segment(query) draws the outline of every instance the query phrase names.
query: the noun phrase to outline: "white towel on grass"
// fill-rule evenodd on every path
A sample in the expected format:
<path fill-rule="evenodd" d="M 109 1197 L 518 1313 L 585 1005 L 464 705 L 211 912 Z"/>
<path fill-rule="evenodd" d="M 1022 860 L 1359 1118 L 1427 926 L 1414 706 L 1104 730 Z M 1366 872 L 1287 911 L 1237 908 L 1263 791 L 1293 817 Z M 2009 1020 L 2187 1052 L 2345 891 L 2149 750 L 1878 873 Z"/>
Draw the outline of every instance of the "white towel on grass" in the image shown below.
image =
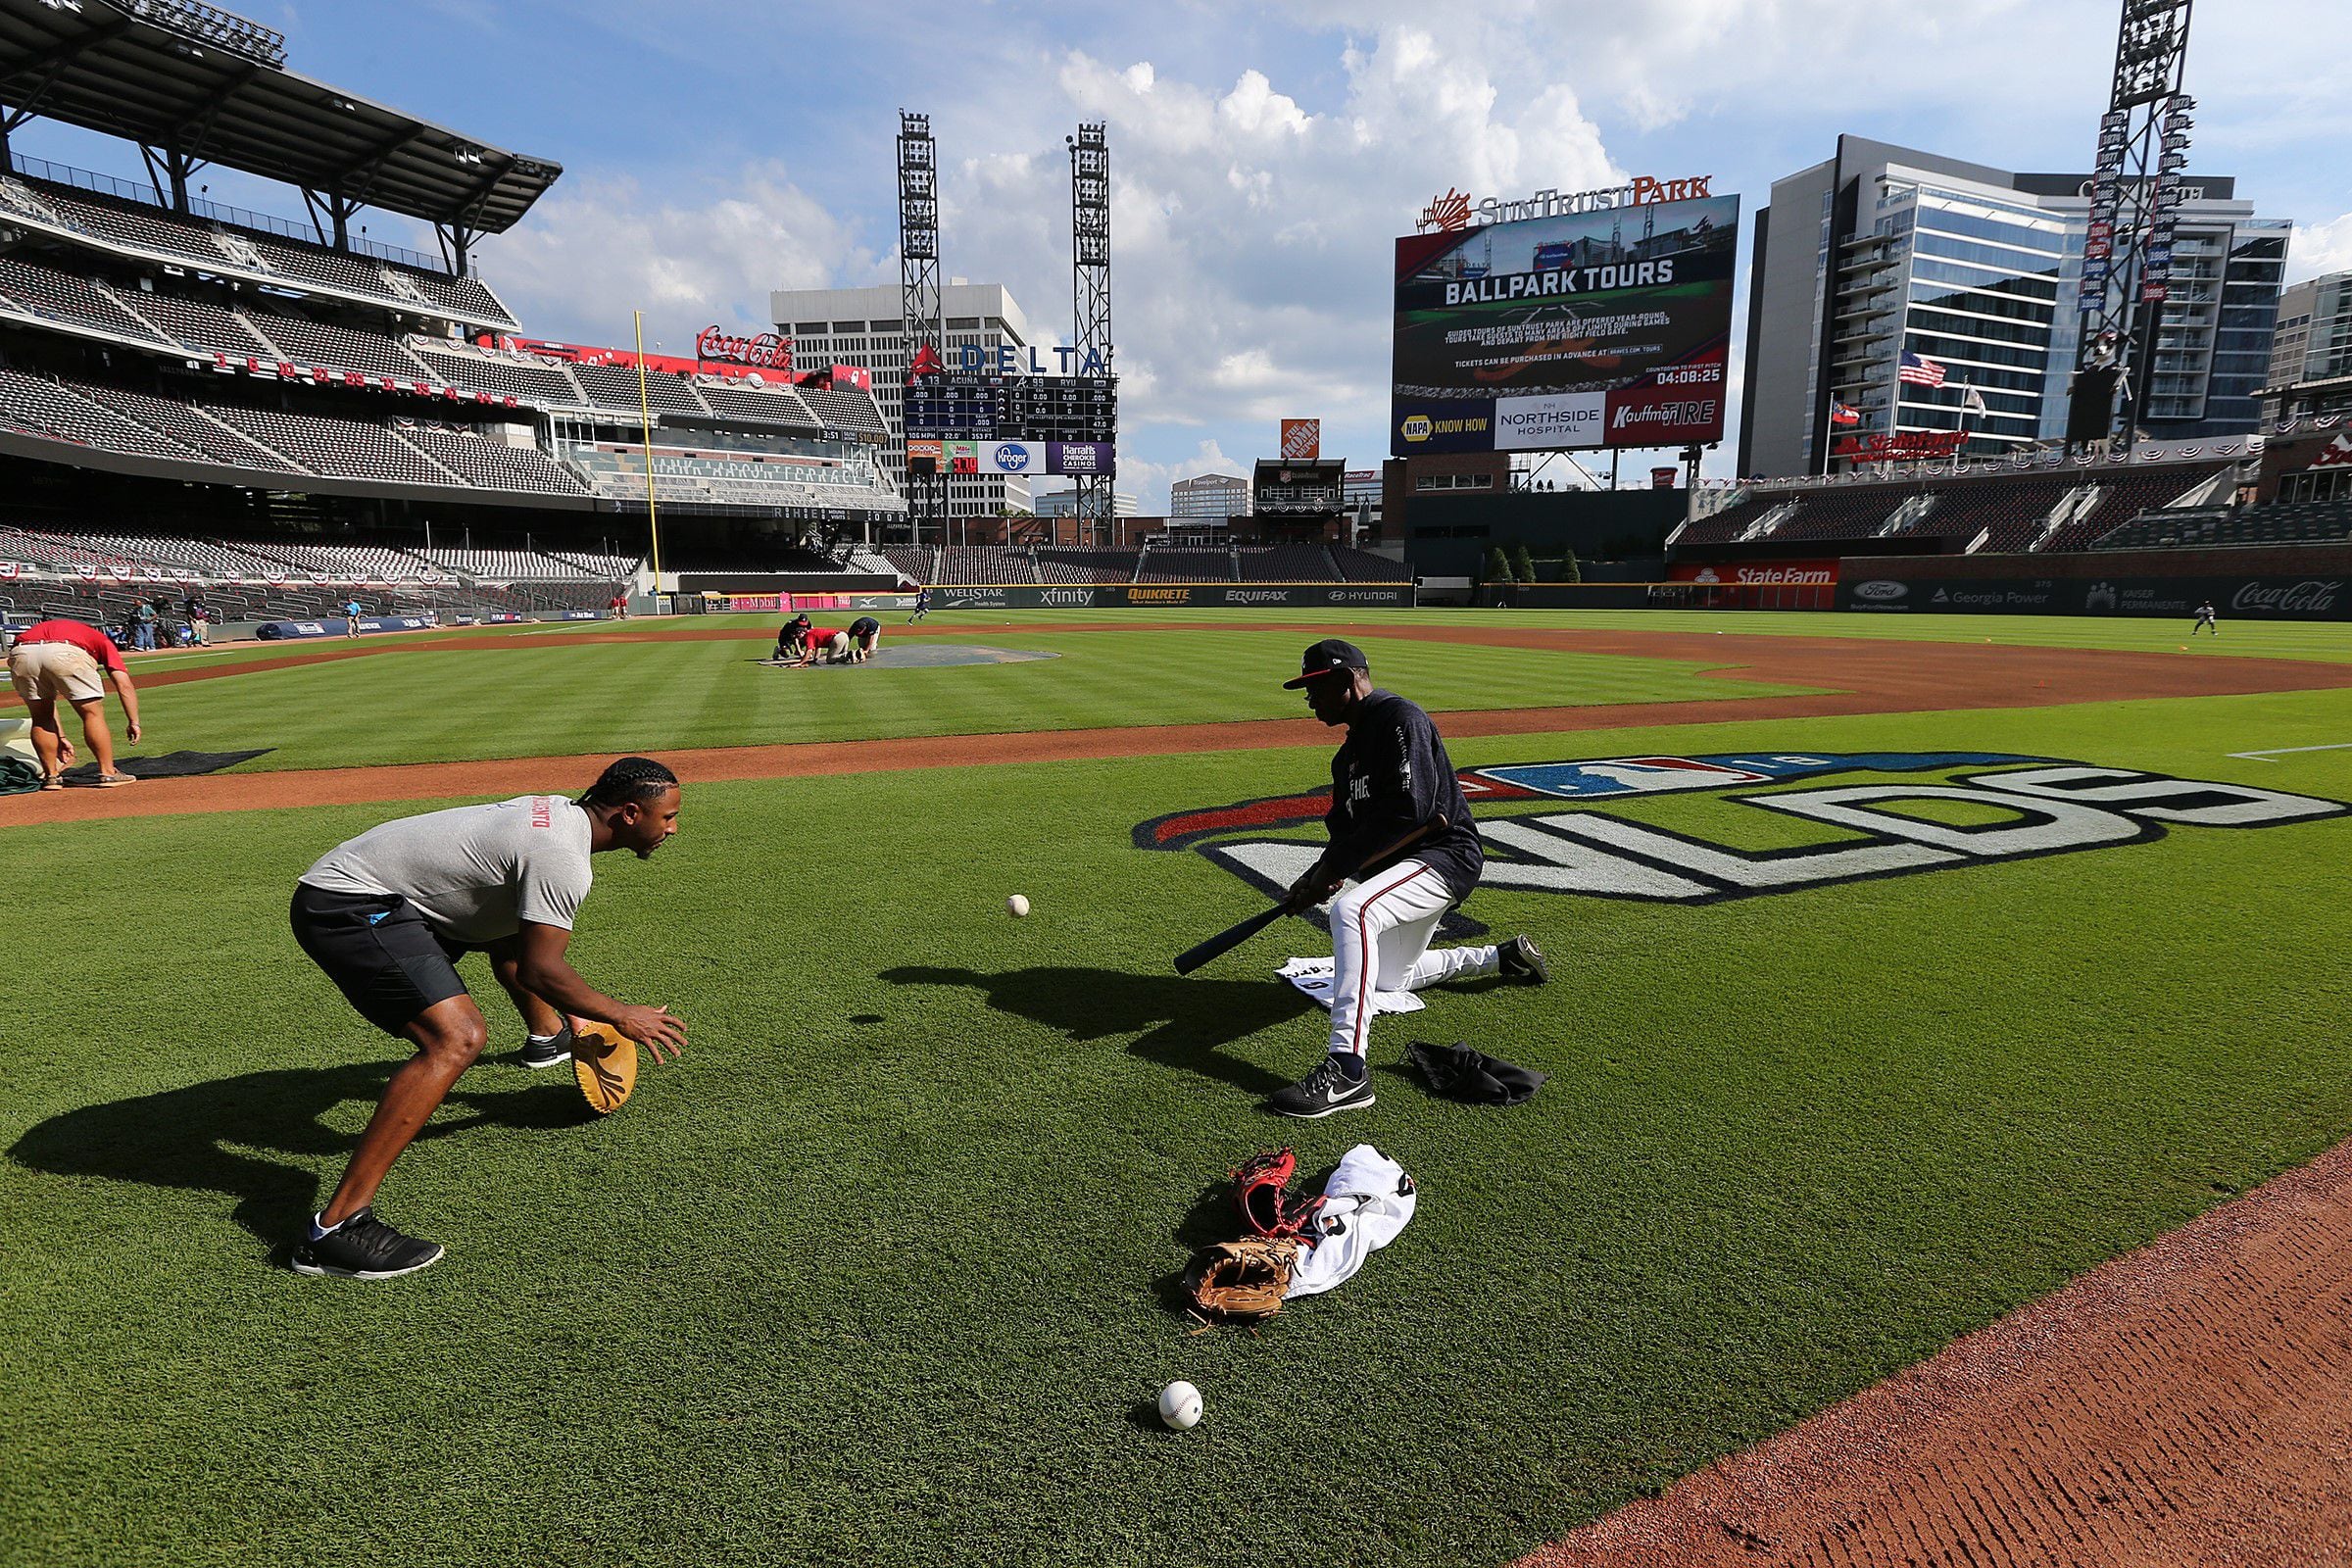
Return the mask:
<path fill-rule="evenodd" d="M 1366 1143 L 1349 1150 L 1324 1187 L 1326 1200 L 1311 1222 L 1321 1239 L 1299 1258 L 1285 1294 L 1290 1298 L 1323 1293 L 1353 1277 L 1371 1253 L 1393 1242 L 1413 1216 L 1418 1203 L 1415 1184 L 1399 1165 Z"/>
<path fill-rule="evenodd" d="M 1328 1010 L 1333 1005 L 1332 991 L 1335 963 L 1333 958 L 1292 957 L 1276 971 L 1277 975 Z M 1426 1004 L 1419 997 L 1409 992 L 1375 992 L 1373 998 L 1374 1013 L 1402 1013 L 1423 1010 Z"/>

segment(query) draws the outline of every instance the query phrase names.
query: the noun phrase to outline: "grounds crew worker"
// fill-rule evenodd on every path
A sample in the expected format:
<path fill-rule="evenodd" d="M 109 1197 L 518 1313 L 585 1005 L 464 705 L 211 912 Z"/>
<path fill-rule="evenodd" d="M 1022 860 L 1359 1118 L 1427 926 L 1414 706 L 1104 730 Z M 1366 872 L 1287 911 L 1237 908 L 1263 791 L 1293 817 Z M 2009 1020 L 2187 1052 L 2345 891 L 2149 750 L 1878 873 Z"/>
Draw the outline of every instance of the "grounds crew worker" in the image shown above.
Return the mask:
<path fill-rule="evenodd" d="M 75 710 L 99 770 L 95 783 L 101 788 L 134 783 L 133 775 L 116 771 L 112 737 L 104 712 L 105 680 L 112 683 L 123 708 L 127 742 L 136 745 L 142 737 L 137 696 L 120 650 L 105 633 L 81 621 L 50 618 L 25 627 L 8 659 L 12 685 L 27 709 L 45 791 L 64 788 L 63 770 L 74 762 L 74 747 L 64 735 L 56 705 L 62 700 Z"/>
<path fill-rule="evenodd" d="M 1300 672 L 1285 689 L 1302 689 L 1317 719 L 1349 732 L 1333 760 L 1329 849 L 1289 890 L 1284 906 L 1300 914 L 1328 899 L 1335 961 L 1328 1054 L 1305 1078 L 1268 1098 L 1269 1110 L 1310 1119 L 1374 1103 L 1365 1057 L 1375 992 L 1417 991 L 1431 984 L 1499 974 L 1529 985 L 1548 979 L 1544 956 L 1524 934 L 1501 946 L 1428 948 L 1439 919 L 1474 889 L 1483 866 L 1483 849 L 1455 773 L 1433 722 L 1415 704 L 1372 685 L 1364 654 L 1351 644 L 1334 638 L 1307 648 Z M 1397 855 L 1387 853 L 1398 840 L 1442 814 L 1446 822 Z"/>
<path fill-rule="evenodd" d="M 295 1271 L 372 1281 L 412 1273 L 440 1259 L 442 1246 L 401 1234 L 372 1211 L 382 1177 L 487 1043 L 487 1024 L 453 964 L 466 952 L 483 950 L 549 1062 L 569 1054 L 565 1013 L 605 1022 L 662 1060 L 683 1049 L 686 1026 L 664 1008 L 625 1004 L 590 988 L 564 957 L 576 914 L 590 888 L 592 855 L 623 848 L 646 859 L 676 831 L 681 793 L 672 771 L 649 758 L 625 758 L 610 765 L 577 803 L 551 795 L 429 812 L 380 825 L 325 854 L 298 881 L 290 910 L 295 939 L 366 1018 L 415 1046 L 416 1054 L 396 1070 L 333 1195 L 292 1250 Z"/>

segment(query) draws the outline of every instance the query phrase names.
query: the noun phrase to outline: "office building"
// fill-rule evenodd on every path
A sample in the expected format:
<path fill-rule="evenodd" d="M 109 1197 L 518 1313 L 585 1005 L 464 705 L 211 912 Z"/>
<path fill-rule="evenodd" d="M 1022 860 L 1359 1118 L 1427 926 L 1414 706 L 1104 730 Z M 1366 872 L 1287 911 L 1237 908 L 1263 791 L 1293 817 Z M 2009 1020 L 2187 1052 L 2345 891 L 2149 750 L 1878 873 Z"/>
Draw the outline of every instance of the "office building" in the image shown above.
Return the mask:
<path fill-rule="evenodd" d="M 903 330 L 901 295 L 896 284 L 863 288 L 773 291 L 769 309 L 778 332 L 793 339 L 795 364 L 808 368 L 834 362 L 863 367 L 872 370 L 873 392 L 893 438 L 884 451 L 884 465 L 903 493 L 906 485 L 903 413 L 905 381 L 911 354 Z M 940 350 L 949 360 L 961 348 L 1024 348 L 1038 342 L 1017 304 L 1003 286 L 955 280 L 941 288 L 946 340 Z M 996 516 L 1004 510 L 1032 511 L 1031 480 L 1027 475 L 956 476 L 948 481 L 948 517 L 956 518 Z"/>
<path fill-rule="evenodd" d="M 1206 473 L 1194 477 L 1175 481 L 1171 486 L 1170 517 L 1181 519 L 1218 519 L 1249 515 L 1250 512 L 1250 482 L 1246 476 Z"/>
<path fill-rule="evenodd" d="M 1036 495 L 1034 499 L 1034 515 L 1043 518 L 1058 518 L 1076 515 L 1076 488 L 1064 488 Z M 1140 514 L 1139 501 L 1135 493 L 1114 489 L 1111 498 L 1111 516 L 1116 517 L 1132 517 Z"/>
<path fill-rule="evenodd" d="M 2078 335 L 2075 304 L 2088 223 L 2087 174 L 2023 174 L 1852 136 L 1839 136 L 1835 158 L 1777 181 L 1754 225 L 1739 466 L 1741 475 L 1788 476 L 1824 471 L 1843 434 L 1967 432 L 1966 454 L 1983 458 L 2063 439 Z M 2243 434 L 2258 428 L 2290 222 L 2257 216 L 2228 177 L 2183 175 L 2170 286 L 2137 426 L 2157 440 Z M 1833 402 L 1858 417 L 1834 423 Z M 1921 362 L 1904 377 L 1904 356 Z"/>

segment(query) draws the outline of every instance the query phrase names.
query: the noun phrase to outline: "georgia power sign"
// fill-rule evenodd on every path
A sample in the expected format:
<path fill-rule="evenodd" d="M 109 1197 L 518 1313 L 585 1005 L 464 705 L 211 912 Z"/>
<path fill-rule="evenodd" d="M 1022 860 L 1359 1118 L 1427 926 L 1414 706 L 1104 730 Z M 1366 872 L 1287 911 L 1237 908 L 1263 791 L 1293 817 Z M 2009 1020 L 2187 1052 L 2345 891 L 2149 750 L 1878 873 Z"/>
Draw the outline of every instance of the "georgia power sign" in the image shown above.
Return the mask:
<path fill-rule="evenodd" d="M 2343 802 L 2039 757 L 1956 753 L 1770 753 L 1609 758 L 1481 767 L 1460 774 L 1489 856 L 1481 887 L 1657 902 L 1698 904 L 2153 841 L 2175 827 L 2257 829 L 2352 813 Z M 1168 814 L 1136 825 L 1133 842 L 1147 850 L 1194 850 L 1272 895 L 1286 889 L 1318 858 L 1323 841 L 1280 836 L 1321 819 L 1329 798 L 1322 791 Z M 1610 805 L 1652 795 L 1713 793 L 1732 806 L 1808 819 L 1842 831 L 1836 843 L 1761 852 L 1669 831 L 1609 809 Z M 1979 808 L 1992 819 L 1972 826 L 1926 818 L 1905 809 L 1924 807 L 1949 816 L 1952 802 Z M 1893 781 L 1833 782 L 1843 775 L 1914 775 Z"/>

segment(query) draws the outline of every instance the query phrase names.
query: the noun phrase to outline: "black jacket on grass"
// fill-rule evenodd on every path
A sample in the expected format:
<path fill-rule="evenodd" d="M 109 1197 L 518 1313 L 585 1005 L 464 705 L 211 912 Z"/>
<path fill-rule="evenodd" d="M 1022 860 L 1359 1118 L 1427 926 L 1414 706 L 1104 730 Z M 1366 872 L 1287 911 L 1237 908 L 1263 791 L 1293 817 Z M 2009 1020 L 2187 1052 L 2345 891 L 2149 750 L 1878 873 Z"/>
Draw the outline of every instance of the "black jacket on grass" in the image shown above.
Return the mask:
<path fill-rule="evenodd" d="M 1392 692 L 1377 689 L 1367 695 L 1348 724 L 1348 737 L 1334 757 L 1332 804 L 1325 820 L 1333 842 L 1323 863 L 1360 880 L 1406 858 L 1422 860 L 1443 877 L 1457 904 L 1474 889 L 1483 866 L 1483 849 L 1464 794 L 1435 725 L 1421 708 Z M 1448 824 L 1398 855 L 1379 853 L 1441 812 Z M 1367 863 L 1357 863 L 1364 856 L 1379 856 Z"/>

